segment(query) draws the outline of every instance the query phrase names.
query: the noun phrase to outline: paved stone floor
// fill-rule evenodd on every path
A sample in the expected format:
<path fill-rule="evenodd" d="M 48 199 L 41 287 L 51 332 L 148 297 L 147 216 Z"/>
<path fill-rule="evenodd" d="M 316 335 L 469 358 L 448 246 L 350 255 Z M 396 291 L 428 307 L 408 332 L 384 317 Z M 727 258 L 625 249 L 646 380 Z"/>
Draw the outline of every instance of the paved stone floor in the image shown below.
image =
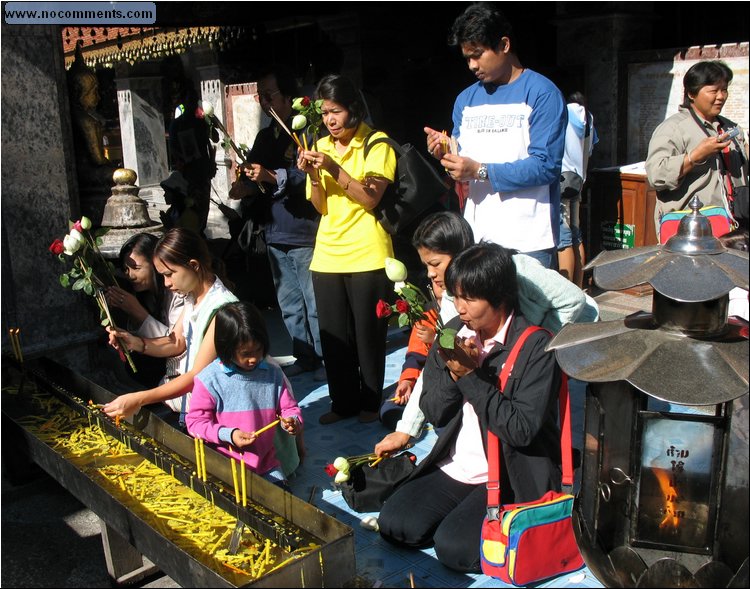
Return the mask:
<path fill-rule="evenodd" d="M 46 474 L 8 451 L 12 441 L 3 438 L 1 557 L 2 561 L 0 583 L 3 587 L 105 587 L 111 585 L 104 558 L 98 517 Z M 299 497 L 311 501 L 320 509 L 352 527 L 355 534 L 358 586 L 409 587 L 411 573 L 416 587 L 506 587 L 498 581 L 481 575 L 456 574 L 439 564 L 433 550 L 405 551 L 386 544 L 379 535 L 360 526 L 361 519 L 369 514 L 358 514 L 349 509 L 322 468 L 336 456 L 370 452 L 377 441 L 387 432 L 379 423 L 361 424 L 354 419 L 323 427 L 317 424 L 318 416 L 329 409 L 326 384 L 314 382 L 309 372 L 292 379 L 294 390 L 306 420 L 305 438 L 308 454 L 305 463 L 291 479 L 292 492 Z M 650 297 L 636 297 L 620 293 L 597 294 L 604 320 L 617 318 L 637 310 L 650 308 Z M 406 338 L 402 331 L 390 331 L 385 385 L 393 384 L 398 377 L 405 352 Z M 291 361 L 289 341 L 277 310 L 266 310 L 272 338 L 271 353 L 283 362 Z M 540 585 L 544 587 L 601 587 L 600 582 L 585 569 Z M 574 382 L 571 391 L 574 417 L 573 424 L 578 433 L 578 446 L 582 435 L 583 385 Z M 177 587 L 176 583 L 165 575 L 157 574 L 132 585 L 136 587 Z M 428 429 L 413 449 L 419 458 L 426 455 L 434 442 L 434 433 Z"/>

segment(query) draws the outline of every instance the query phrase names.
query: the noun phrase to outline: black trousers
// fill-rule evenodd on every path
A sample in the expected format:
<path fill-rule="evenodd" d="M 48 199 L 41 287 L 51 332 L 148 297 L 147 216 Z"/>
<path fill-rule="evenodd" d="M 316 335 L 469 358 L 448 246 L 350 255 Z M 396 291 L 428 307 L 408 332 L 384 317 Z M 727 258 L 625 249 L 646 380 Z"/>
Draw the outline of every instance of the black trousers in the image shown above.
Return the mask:
<path fill-rule="evenodd" d="M 479 551 L 481 530 L 487 506 L 487 493 L 485 484 L 470 485 L 456 481 L 436 468 L 400 486 L 386 501 L 378 517 L 381 536 L 396 545 L 418 548 L 434 544 L 437 558 L 443 565 L 457 571 L 474 573 L 481 572 Z"/>
<path fill-rule="evenodd" d="M 361 411 L 378 412 L 381 402 L 384 378 L 387 329 L 387 320 L 376 317 L 377 300 L 389 298 L 392 291 L 392 284 L 386 276 L 384 269 L 370 271 L 354 273 L 329 273 L 313 272 L 312 276 L 317 308 L 322 351 L 326 370 L 332 411 L 344 416 L 356 415 Z"/>

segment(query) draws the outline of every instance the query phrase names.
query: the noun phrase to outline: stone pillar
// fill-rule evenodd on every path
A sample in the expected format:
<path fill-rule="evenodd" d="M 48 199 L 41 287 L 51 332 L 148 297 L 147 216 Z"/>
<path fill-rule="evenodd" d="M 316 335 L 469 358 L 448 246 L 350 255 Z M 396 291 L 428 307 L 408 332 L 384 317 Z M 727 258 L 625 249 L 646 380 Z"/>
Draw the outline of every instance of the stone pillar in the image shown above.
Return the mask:
<path fill-rule="evenodd" d="M 225 107 L 225 85 L 220 78 L 220 69 L 218 65 L 214 64 L 196 68 L 199 76 L 201 100 L 211 102 L 217 116 L 226 126 Z M 231 170 L 231 163 L 235 156 L 230 149 L 226 152 L 220 142 L 216 147 L 215 159 L 218 171 L 212 181 L 212 189 L 211 196 L 212 200 L 224 204 L 239 211 L 239 202 L 229 200 L 228 194 L 233 180 Z M 206 231 L 207 237 L 212 239 L 229 237 L 227 219 L 213 201 L 210 205 L 208 223 Z M 219 131 L 220 140 L 224 138 Z"/>
<path fill-rule="evenodd" d="M 91 360 L 87 351 L 79 346 L 105 335 L 99 324 L 95 305 L 92 298 L 59 286 L 59 275 L 67 269 L 47 248 L 55 238 L 63 238 L 68 231 L 68 222 L 79 218 L 80 214 L 70 112 L 60 30 L 58 26 L 14 26 L 3 23 L 1 29 L 2 75 L 0 92 L 3 116 L 1 121 L 2 153 L 1 179 L 2 187 L 2 298 L 2 349 L 11 355 L 12 348 L 7 336 L 9 327 L 18 328 L 25 359 L 46 354 L 75 367 L 85 366 Z"/>
<path fill-rule="evenodd" d="M 159 221 L 159 211 L 167 209 L 160 184 L 169 174 L 168 152 L 165 137 L 165 124 L 161 109 L 162 99 L 161 92 L 161 77 L 149 77 L 147 78 L 123 78 L 117 80 L 119 111 L 123 156 L 123 167 L 134 170 L 139 180 L 140 189 L 139 196 L 148 203 L 150 217 L 155 221 Z"/>

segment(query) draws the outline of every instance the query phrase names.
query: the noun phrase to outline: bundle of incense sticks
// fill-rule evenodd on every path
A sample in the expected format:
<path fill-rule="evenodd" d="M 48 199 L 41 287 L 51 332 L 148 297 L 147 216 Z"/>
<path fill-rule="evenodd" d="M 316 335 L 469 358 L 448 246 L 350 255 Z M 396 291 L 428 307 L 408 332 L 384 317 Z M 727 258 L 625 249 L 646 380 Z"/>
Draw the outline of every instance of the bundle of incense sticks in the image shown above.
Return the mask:
<path fill-rule="evenodd" d="M 279 115 L 275 111 L 273 108 L 269 108 L 269 112 L 279 124 L 282 128 L 295 142 L 297 146 L 301 149 L 305 149 L 299 139 L 296 133 L 292 132 L 286 125 Z"/>

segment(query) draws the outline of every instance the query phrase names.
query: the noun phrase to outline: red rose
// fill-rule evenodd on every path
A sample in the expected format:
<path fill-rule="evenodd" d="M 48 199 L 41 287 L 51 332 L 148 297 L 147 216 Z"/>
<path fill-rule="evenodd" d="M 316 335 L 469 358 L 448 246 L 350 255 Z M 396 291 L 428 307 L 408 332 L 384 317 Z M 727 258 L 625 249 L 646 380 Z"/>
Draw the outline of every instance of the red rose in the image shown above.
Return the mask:
<path fill-rule="evenodd" d="M 404 313 L 408 313 L 408 312 L 410 308 L 408 302 L 402 299 L 398 299 L 395 304 L 396 309 L 399 313 L 403 314 Z"/>
<path fill-rule="evenodd" d="M 327 474 L 332 477 L 336 475 L 338 471 L 333 465 L 334 464 L 327 464 L 324 470 Z"/>
<path fill-rule="evenodd" d="M 307 107 L 310 103 L 311 102 L 309 97 L 308 96 L 304 96 L 301 102 L 301 104 L 302 106 Z"/>
<path fill-rule="evenodd" d="M 376 316 L 379 318 L 384 318 L 389 317 L 392 313 L 392 309 L 390 305 L 385 301 L 381 299 L 378 302 L 376 306 Z"/>
<path fill-rule="evenodd" d="M 199 107 L 197 107 L 194 114 L 195 118 L 202 119 L 204 119 L 205 115 L 203 108 Z"/>
<path fill-rule="evenodd" d="M 72 228 L 82 233 L 83 231 L 82 222 L 79 220 L 75 222 Z"/>
<path fill-rule="evenodd" d="M 64 251 L 64 246 L 62 240 L 57 239 L 49 246 L 48 250 L 55 255 L 61 255 Z"/>

